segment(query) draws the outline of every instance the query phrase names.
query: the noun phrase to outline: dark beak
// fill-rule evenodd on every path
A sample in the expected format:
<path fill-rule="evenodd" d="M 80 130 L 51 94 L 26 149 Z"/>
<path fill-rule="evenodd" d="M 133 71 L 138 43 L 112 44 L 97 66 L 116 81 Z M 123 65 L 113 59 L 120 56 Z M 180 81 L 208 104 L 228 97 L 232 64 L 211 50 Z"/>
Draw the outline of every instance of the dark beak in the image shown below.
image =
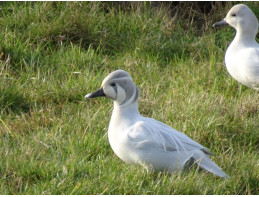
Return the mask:
<path fill-rule="evenodd" d="M 228 25 L 227 21 L 226 23 L 225 20 L 224 19 L 218 22 L 213 24 L 212 26 L 214 27 L 219 26 Z"/>
<path fill-rule="evenodd" d="M 106 96 L 104 93 L 102 88 L 99 89 L 95 92 L 87 94 L 85 97 L 85 99 L 93 98 L 97 97 Z"/>

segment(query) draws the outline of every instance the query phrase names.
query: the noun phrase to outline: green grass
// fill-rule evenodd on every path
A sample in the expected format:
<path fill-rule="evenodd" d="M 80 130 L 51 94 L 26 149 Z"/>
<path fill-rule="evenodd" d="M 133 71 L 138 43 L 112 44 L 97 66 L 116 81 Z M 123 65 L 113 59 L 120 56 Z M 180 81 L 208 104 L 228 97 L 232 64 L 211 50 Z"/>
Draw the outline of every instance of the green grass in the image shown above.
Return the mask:
<path fill-rule="evenodd" d="M 180 7 L 177 14 L 165 5 L 161 7 L 152 6 L 148 3 L 74 2 L 1 2 L 0 19 L 0 147 L 0 194 L 259 194 L 259 128 L 259 93 L 243 86 L 230 77 L 224 65 L 224 53 L 234 34 L 234 30 L 229 27 L 218 29 L 211 28 L 213 23 L 223 18 L 228 10 L 236 2 L 228 2 L 224 7 L 217 3 L 210 14 L 203 14 L 188 8 L 189 4 Z M 107 74 L 117 69 L 123 69 L 129 72 L 140 89 L 139 110 L 143 115 L 157 119 L 184 133 L 208 148 L 217 156 L 212 159 L 232 177 L 226 180 L 207 173 L 193 171 L 171 175 L 152 173 L 148 173 L 140 166 L 132 166 L 121 161 L 113 152 L 108 142 L 107 133 L 109 121 L 113 106 L 110 100 L 103 98 L 85 101 L 84 95 L 97 89 Z M 251 7 L 258 17 L 258 2 L 245 2 Z M 62 42 L 57 36 L 64 36 Z"/>

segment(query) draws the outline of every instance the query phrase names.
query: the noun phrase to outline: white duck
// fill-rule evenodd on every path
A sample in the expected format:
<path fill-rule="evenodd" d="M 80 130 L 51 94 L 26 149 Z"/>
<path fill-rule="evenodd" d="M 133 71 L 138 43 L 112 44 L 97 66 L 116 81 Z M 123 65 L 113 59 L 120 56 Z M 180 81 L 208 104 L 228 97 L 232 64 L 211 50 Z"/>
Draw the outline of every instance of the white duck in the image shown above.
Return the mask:
<path fill-rule="evenodd" d="M 125 162 L 144 166 L 147 170 L 166 171 L 170 173 L 177 171 L 182 170 L 189 165 L 193 164 L 214 174 L 221 177 L 229 177 L 207 156 L 212 154 L 209 150 L 191 139 L 182 133 L 177 131 L 163 123 L 151 118 L 143 117 L 139 112 L 138 107 L 139 89 L 134 83 L 129 73 L 123 70 L 116 70 L 108 75 L 103 81 L 100 89 L 93 93 L 88 94 L 84 97 L 87 99 L 102 96 L 106 96 L 114 101 L 114 107 L 108 130 L 108 136 L 110 145 L 117 156 Z"/>
<path fill-rule="evenodd" d="M 225 63 L 228 71 L 232 77 L 244 85 L 259 90 L 259 45 L 256 41 L 255 38 L 258 31 L 258 21 L 256 17 L 250 9 L 246 5 L 242 4 L 239 4 L 232 7 L 225 18 L 221 21 L 212 25 L 214 26 L 229 25 L 235 28 L 236 32 L 236 36 L 228 48 L 225 55 Z"/>

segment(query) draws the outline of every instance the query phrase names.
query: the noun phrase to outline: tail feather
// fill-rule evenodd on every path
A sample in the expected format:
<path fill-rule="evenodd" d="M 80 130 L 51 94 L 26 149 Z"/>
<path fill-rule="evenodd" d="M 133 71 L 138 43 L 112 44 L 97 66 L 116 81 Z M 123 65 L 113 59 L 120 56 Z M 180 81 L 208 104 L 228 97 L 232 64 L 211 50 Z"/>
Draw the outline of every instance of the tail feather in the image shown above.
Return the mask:
<path fill-rule="evenodd" d="M 204 155 L 204 157 L 200 158 L 200 157 L 196 159 L 194 154 L 193 157 L 194 157 L 196 161 L 196 163 L 199 167 L 212 173 L 213 174 L 214 174 L 220 177 L 230 178 L 229 175 L 228 175 L 222 171 L 220 167 L 215 164 L 208 156 Z"/>

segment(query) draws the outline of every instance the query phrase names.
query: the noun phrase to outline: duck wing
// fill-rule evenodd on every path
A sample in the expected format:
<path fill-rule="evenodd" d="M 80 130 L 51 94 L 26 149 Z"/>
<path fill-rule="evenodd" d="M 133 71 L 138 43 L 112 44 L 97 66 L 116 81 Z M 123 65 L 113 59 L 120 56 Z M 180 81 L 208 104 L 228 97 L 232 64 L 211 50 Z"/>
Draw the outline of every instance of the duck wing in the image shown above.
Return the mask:
<path fill-rule="evenodd" d="M 212 155 L 213 155 L 210 150 L 201 145 L 197 142 L 188 137 L 184 134 L 176 130 L 161 122 L 151 118 L 147 118 L 143 117 L 143 120 L 139 121 L 133 125 L 130 129 L 130 132 L 128 132 L 128 137 L 137 142 L 140 147 L 141 143 L 145 144 L 148 143 L 152 143 L 165 151 L 171 151 L 186 152 L 196 150 L 202 150 L 205 154 Z"/>

